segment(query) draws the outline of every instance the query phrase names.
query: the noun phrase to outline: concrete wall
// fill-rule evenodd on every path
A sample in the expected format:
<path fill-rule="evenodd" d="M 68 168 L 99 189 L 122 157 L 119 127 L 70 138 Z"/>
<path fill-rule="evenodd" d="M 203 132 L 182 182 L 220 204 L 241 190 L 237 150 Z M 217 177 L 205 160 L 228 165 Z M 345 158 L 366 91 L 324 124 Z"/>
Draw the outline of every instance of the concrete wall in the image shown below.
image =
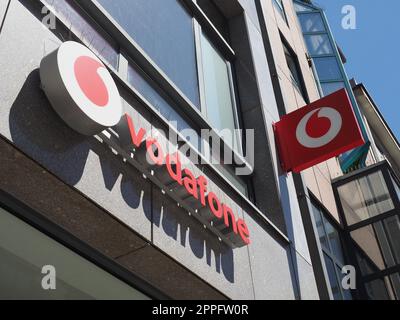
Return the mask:
<path fill-rule="evenodd" d="M 80 192 L 143 238 L 228 297 L 235 299 L 292 299 L 296 298 L 311 299 L 318 298 L 316 287 L 294 187 L 291 177 L 279 175 L 271 124 L 279 119 L 269 76 L 269 72 L 253 0 L 241 1 L 246 13 L 246 21 L 255 64 L 256 78 L 262 100 L 269 143 L 273 152 L 273 161 L 291 245 L 287 244 L 261 222 L 237 200 L 228 199 L 250 227 L 252 242 L 250 246 L 232 250 L 222 244 L 191 217 L 157 189 L 134 168 L 126 165 L 107 148 L 94 138 L 80 136 L 69 128 L 56 116 L 40 88 L 38 69 L 41 59 L 60 45 L 59 31 L 51 32 L 40 23 L 40 12 L 34 12 L 28 1 L 11 1 L 0 37 L 0 134 L 64 182 Z M 129 98 L 130 94 L 119 88 L 125 99 L 124 108 L 131 113 L 139 112 L 144 118 L 148 127 L 160 127 L 150 113 Z M 130 253 L 116 259 L 120 264 L 136 258 L 136 253 Z M 0 14 L 6 2 L 2 0 L 0 4 Z M 104 234 L 105 239 L 114 235 Z M 69 218 L 74 220 L 74 211 Z M 293 93 L 291 99 L 298 99 Z M 96 230 L 88 228 L 87 233 Z M 58 198 L 55 191 L 52 197 Z"/>

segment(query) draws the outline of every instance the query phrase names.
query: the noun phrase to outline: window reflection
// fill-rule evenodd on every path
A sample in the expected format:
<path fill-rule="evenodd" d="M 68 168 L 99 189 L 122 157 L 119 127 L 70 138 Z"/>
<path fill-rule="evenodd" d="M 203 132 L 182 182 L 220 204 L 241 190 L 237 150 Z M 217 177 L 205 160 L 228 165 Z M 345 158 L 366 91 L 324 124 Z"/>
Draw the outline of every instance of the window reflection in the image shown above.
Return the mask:
<path fill-rule="evenodd" d="M 195 40 L 193 22 L 192 16 L 188 14 L 178 0 L 138 0 L 134 1 L 128 0 L 99 0 L 99 2 L 115 20 L 165 73 L 192 102 L 195 106 L 199 107 L 199 95 L 196 63 Z"/>
<path fill-rule="evenodd" d="M 327 34 L 318 34 L 314 35 L 306 35 L 304 36 L 308 50 L 311 55 L 318 55 L 333 54 L 333 50 L 328 36 Z"/>
<path fill-rule="evenodd" d="M 338 191 L 348 225 L 350 225 L 389 211 L 395 209 L 381 171 L 379 171 L 364 177 L 357 179 L 339 187 Z"/>
<path fill-rule="evenodd" d="M 318 13 L 308 13 L 300 15 L 299 14 L 299 18 L 300 22 L 303 32 L 324 32 L 325 28 L 324 23 L 320 14 Z"/>

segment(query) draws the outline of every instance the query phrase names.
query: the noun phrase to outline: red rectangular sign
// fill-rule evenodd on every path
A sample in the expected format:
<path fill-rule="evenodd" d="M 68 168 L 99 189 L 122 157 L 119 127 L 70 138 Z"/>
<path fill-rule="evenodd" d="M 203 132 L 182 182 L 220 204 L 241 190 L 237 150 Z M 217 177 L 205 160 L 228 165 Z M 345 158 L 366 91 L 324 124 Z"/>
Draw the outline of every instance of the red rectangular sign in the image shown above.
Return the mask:
<path fill-rule="evenodd" d="M 346 90 L 342 89 L 334 93 L 295 111 L 282 117 L 281 121 L 275 124 L 275 133 L 283 169 L 287 172 L 292 171 L 297 173 L 310 167 L 362 145 L 365 143 Z"/>

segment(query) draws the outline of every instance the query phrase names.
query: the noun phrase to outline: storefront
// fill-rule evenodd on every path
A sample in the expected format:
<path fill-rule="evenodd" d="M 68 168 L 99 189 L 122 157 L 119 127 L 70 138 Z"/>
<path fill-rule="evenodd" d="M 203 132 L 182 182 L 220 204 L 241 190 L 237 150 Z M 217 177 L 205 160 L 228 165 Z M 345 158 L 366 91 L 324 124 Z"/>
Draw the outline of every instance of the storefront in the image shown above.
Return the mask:
<path fill-rule="evenodd" d="M 255 5 L 252 1 L 220 1 L 217 8 L 207 1 L 159 1 L 135 2 L 91 1 L 78 5 L 76 1 L 28 1 L 10 0 L 0 5 L 0 17 L 3 21 L 0 37 L 1 95 L 0 145 L 1 151 L 0 187 L 1 191 L 1 242 L 2 268 L 0 297 L 5 298 L 117 298 L 130 299 L 165 298 L 196 299 L 318 299 L 318 293 L 292 176 L 279 176 L 272 126 L 279 119 Z M 84 44 L 104 64 L 121 97 L 124 123 L 110 129 L 114 113 L 105 118 L 104 131 L 82 132 L 79 122 L 64 115 L 61 109 L 67 100 L 54 101 L 47 90 L 57 82 L 43 79 L 43 59 L 68 41 Z M 221 150 L 229 151 L 223 155 L 234 160 L 229 164 L 206 154 L 200 129 L 209 129 L 210 137 L 215 139 L 223 128 L 240 129 L 254 128 L 255 158 L 247 157 L 246 148 L 253 141 L 243 131 L 221 141 Z M 149 167 L 138 160 L 140 146 L 131 149 L 142 128 L 148 135 L 145 145 L 158 143 L 164 147 L 150 153 L 155 163 Z M 57 289 L 45 291 L 41 285 L 45 266 L 54 266 L 57 276 Z M 178 146 L 182 168 L 170 158 Z M 107 97 L 97 96 L 96 104 L 108 103 Z M 85 88 L 85 70 L 79 86 Z M 51 29 L 52 14 L 56 14 L 55 25 Z M 170 186 L 174 176 L 178 185 Z M 248 174 L 235 175 L 238 169 Z"/>

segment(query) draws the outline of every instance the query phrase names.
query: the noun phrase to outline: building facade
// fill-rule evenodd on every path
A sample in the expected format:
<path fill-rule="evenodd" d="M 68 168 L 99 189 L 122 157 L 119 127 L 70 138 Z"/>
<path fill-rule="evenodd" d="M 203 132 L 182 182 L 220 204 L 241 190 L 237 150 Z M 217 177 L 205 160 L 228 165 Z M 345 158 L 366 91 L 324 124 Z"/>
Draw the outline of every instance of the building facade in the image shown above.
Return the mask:
<path fill-rule="evenodd" d="M 152 0 L 141 1 L 1 0 L 0 5 L 0 164 L 0 298 L 7 299 L 274 299 L 399 299 L 399 145 L 364 86 L 349 82 L 325 18 L 320 9 L 307 2 L 287 0 Z M 296 174 L 282 172 L 274 134 L 274 124 L 283 116 L 340 88 L 340 81 L 348 91 L 366 141 L 364 147 Z M 63 45 L 73 41 L 90 49 L 107 68 L 118 90 L 126 123 L 92 135 L 79 133 L 63 120 L 47 91 L 53 83 L 43 81 L 44 59 Z M 178 173 L 178 164 L 166 166 L 170 175 L 140 161 L 141 147 L 124 144 L 122 132 L 136 135 L 133 125 L 147 134 L 147 142 L 155 140 L 182 159 L 185 187 L 167 180 Z M 345 265 L 355 266 L 357 282 L 355 290 L 344 289 L 341 282 Z M 341 78 L 323 78 L 324 65 L 332 73 L 331 63 L 338 63 Z M 197 202 L 187 196 L 187 177 L 195 181 L 196 196 Z M 56 275 L 56 289 L 52 288 L 51 275 Z M 223 129 L 230 129 L 231 136 L 223 135 Z M 359 200 L 347 197 L 358 192 Z M 209 219 L 211 212 L 221 220 Z"/>

